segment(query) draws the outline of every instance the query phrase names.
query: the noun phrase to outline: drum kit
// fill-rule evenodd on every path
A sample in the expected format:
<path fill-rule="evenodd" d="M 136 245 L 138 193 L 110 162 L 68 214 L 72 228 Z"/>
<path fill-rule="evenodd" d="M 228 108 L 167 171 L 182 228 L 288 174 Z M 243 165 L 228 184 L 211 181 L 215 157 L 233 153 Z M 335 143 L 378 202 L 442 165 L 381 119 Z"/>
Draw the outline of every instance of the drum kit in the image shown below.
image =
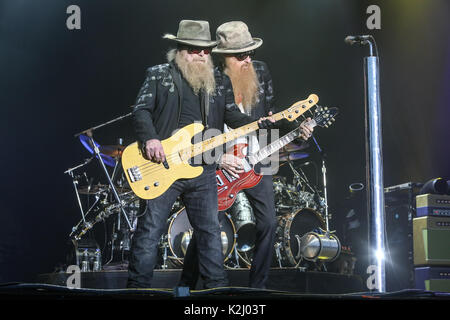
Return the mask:
<path fill-rule="evenodd" d="M 74 135 L 92 156 L 83 163 L 65 171 L 71 178 L 82 219 L 72 228 L 69 238 L 75 249 L 68 263 L 83 266 L 82 271 L 93 271 L 88 265 L 96 265 L 96 270 L 119 269 L 127 269 L 127 262 L 134 230 L 145 203 L 135 195 L 128 186 L 120 162 L 122 151 L 126 148 L 122 145 L 123 139 L 118 139 L 116 145 L 99 145 L 93 138 L 93 130 L 129 116 L 129 114 Z M 333 261 L 339 256 L 341 248 L 339 240 L 334 233 L 329 230 L 329 217 L 326 195 L 326 176 L 325 157 L 322 157 L 323 189 L 319 190 L 315 184 L 311 183 L 302 168 L 309 165 L 318 166 L 313 162 L 303 162 L 311 156 L 301 151 L 306 147 L 290 143 L 280 150 L 280 166 L 288 164 L 293 174 L 292 184 L 283 176 L 273 176 L 273 185 L 276 213 L 278 222 L 273 251 L 273 267 L 290 267 L 308 269 L 326 268 L 324 263 Z M 256 223 L 251 204 L 242 190 L 237 195 L 234 204 L 224 212 L 219 212 L 224 265 L 227 269 L 240 268 L 250 268 L 252 260 L 252 253 L 255 247 Z M 167 221 L 167 231 L 161 237 L 157 269 L 182 268 L 185 253 L 193 232 L 185 209 L 181 201 L 177 199 Z M 75 174 L 96 158 L 108 182 L 107 184 L 94 183 L 94 178 L 89 178 L 85 173 Z M 103 242 L 102 246 L 98 244 L 101 232 Z"/>

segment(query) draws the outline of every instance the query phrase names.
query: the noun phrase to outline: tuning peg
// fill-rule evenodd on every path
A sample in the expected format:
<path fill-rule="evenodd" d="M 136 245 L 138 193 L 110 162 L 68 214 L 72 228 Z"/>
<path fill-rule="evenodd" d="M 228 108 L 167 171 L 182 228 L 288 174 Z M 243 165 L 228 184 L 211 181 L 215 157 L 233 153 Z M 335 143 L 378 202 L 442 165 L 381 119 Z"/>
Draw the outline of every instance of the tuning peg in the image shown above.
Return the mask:
<path fill-rule="evenodd" d="M 328 125 L 324 125 L 325 128 L 328 128 Z"/>
<path fill-rule="evenodd" d="M 332 125 L 332 122 L 330 121 L 328 121 L 328 125 Z"/>
<path fill-rule="evenodd" d="M 327 109 L 328 111 L 328 107 L 324 107 L 325 112 Z"/>

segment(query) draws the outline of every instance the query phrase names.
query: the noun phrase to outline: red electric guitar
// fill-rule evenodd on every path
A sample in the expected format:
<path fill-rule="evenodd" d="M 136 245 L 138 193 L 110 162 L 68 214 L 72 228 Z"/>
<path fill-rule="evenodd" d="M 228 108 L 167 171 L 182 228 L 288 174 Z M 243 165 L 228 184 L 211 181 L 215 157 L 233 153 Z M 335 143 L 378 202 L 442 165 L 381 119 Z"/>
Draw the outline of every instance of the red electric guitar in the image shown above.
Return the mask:
<path fill-rule="evenodd" d="M 234 203 L 237 193 L 243 189 L 251 188 L 259 183 L 263 176 L 255 172 L 253 168 L 256 164 L 292 141 L 299 136 L 299 129 L 297 128 L 274 142 L 261 149 L 255 153 L 246 157 L 243 152 L 244 148 L 249 146 L 245 143 L 235 144 L 233 154 L 241 159 L 244 166 L 244 173 L 240 174 L 239 178 L 232 176 L 229 172 L 224 169 L 220 169 L 216 171 L 216 175 L 218 187 L 218 207 L 219 211 L 223 211 L 229 208 Z M 335 119 L 339 109 L 335 107 L 330 108 L 317 106 L 313 118 L 310 122 L 311 126 L 329 127 Z"/>

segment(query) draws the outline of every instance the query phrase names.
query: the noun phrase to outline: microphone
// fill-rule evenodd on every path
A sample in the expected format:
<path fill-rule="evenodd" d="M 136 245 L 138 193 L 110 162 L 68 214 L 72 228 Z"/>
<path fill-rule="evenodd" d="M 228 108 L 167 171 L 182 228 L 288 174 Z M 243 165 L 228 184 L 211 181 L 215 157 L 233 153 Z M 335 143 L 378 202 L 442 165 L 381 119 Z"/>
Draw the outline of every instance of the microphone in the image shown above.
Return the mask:
<path fill-rule="evenodd" d="M 348 35 L 344 40 L 345 43 L 352 45 L 356 43 L 362 44 L 364 42 L 362 41 L 367 41 L 372 36 L 368 35 L 358 35 L 354 36 Z"/>

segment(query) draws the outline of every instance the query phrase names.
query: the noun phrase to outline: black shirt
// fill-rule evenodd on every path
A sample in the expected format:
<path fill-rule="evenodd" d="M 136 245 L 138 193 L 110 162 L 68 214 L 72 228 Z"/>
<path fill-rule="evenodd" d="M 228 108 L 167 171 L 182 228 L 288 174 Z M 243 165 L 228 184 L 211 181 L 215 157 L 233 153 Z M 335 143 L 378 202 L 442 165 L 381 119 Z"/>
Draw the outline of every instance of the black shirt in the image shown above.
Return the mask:
<path fill-rule="evenodd" d="M 191 87 L 183 77 L 182 82 L 183 98 L 178 128 L 184 127 L 195 122 L 202 122 L 201 108 L 200 99 L 199 95 L 195 95 Z"/>

